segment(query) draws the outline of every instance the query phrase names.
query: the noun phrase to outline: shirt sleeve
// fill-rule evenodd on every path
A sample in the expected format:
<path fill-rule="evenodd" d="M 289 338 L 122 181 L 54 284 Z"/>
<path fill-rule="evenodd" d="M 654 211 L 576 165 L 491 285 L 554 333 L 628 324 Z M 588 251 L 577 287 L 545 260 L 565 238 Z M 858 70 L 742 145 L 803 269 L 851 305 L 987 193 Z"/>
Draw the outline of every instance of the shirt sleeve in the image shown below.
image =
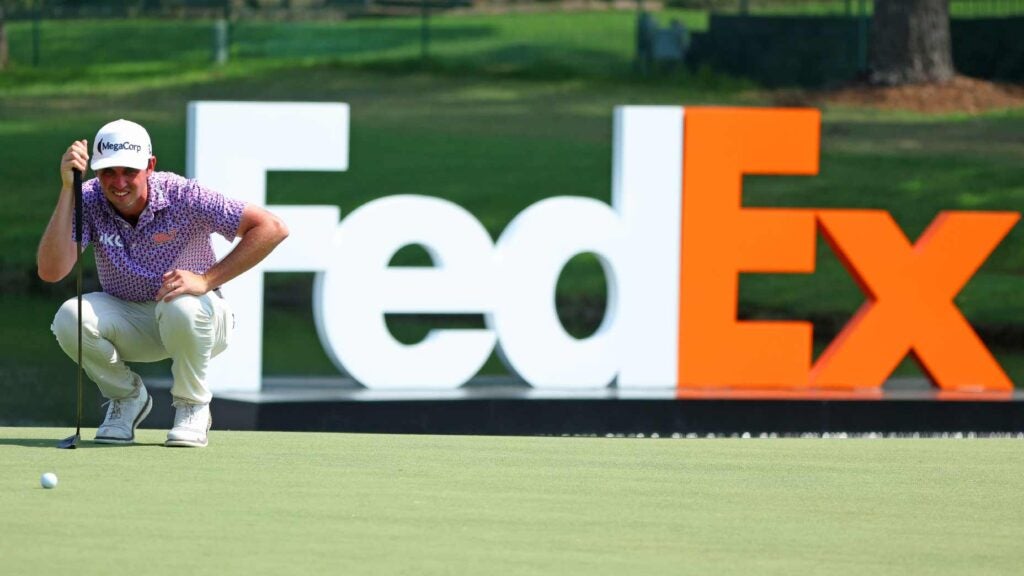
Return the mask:
<path fill-rule="evenodd" d="M 229 241 L 234 241 L 241 223 L 242 214 L 245 206 L 245 202 L 228 197 L 204 186 L 193 180 L 189 180 L 189 193 L 188 195 L 194 218 L 198 221 L 211 233 L 217 233 Z"/>

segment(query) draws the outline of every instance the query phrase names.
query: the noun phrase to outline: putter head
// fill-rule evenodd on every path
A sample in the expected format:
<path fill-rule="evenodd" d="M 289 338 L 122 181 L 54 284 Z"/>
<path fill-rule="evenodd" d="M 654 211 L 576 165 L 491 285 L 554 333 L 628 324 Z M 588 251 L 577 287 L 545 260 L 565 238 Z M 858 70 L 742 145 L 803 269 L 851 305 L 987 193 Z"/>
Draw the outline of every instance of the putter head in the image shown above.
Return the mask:
<path fill-rule="evenodd" d="M 58 443 L 57 448 L 64 449 L 76 449 L 80 439 L 80 435 L 81 434 L 77 433 L 62 440 Z"/>

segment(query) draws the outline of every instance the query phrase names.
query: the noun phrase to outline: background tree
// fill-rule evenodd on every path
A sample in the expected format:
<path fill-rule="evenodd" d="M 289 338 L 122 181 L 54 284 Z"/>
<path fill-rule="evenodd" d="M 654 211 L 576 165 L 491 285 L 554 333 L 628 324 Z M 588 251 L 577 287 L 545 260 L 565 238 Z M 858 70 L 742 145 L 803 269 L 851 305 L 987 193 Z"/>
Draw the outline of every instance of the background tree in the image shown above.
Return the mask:
<path fill-rule="evenodd" d="M 954 77 L 950 33 L 949 0 L 875 0 L 871 40 L 869 51 L 869 79 L 872 84 L 893 85 L 919 83 L 943 83 Z"/>

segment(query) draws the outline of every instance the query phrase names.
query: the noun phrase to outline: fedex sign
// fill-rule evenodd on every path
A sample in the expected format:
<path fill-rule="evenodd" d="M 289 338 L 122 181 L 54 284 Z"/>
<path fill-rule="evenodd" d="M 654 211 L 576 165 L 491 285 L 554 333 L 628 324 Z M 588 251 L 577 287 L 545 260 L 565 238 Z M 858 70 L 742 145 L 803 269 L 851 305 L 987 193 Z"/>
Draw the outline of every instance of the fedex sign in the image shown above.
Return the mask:
<path fill-rule="evenodd" d="M 814 174 L 818 171 L 820 114 L 814 110 L 656 107 L 622 107 L 615 110 L 612 203 L 577 197 L 553 197 L 538 202 L 517 215 L 495 242 L 474 216 L 450 201 L 418 195 L 389 196 L 369 202 L 342 218 L 336 206 L 269 206 L 289 224 L 293 235 L 257 269 L 224 287 L 239 320 L 231 348 L 215 360 L 209 379 L 214 390 L 258 390 L 261 382 L 262 271 L 316 271 L 314 302 L 317 329 L 326 351 L 339 369 L 371 388 L 453 388 L 473 377 L 496 347 L 510 370 L 538 388 L 601 388 L 614 381 L 622 388 L 761 387 L 850 389 L 879 387 L 907 353 L 914 353 L 937 386 L 948 389 L 1009 390 L 1012 384 L 952 300 L 1020 217 L 1016 212 L 943 212 L 915 243 L 906 238 L 887 211 L 742 208 L 741 193 L 743 174 Z M 212 187 L 249 202 L 265 204 L 265 173 L 270 170 L 346 170 L 348 157 L 348 106 L 340 104 L 196 102 L 189 106 L 188 174 Z M 738 321 L 737 312 L 739 273 L 813 273 L 817 232 L 821 232 L 866 295 L 866 302 L 822 355 L 812 363 L 812 326 L 807 322 Z M 576 340 L 563 329 L 555 310 L 554 288 L 569 259 L 585 252 L 597 255 L 606 275 L 609 299 L 603 323 L 591 337 Z M 420 343 L 408 345 L 395 341 L 384 323 L 386 313 L 479 313 L 487 319 L 485 329 L 436 330 Z M 421 245 L 432 256 L 432 268 L 388 267 L 392 255 L 409 244 Z M 265 146 L 268 141 L 302 141 L 305 145 L 291 149 Z"/>

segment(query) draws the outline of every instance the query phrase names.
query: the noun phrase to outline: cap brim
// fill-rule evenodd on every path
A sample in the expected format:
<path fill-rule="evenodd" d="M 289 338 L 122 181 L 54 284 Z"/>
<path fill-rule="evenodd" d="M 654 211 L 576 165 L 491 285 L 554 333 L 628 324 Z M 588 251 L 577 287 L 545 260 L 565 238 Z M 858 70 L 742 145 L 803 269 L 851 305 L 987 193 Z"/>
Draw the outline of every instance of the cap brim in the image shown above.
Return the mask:
<path fill-rule="evenodd" d="M 94 158 L 90 164 L 91 169 L 95 171 L 106 168 L 115 167 L 123 167 L 141 170 L 147 168 L 149 163 L 149 159 L 141 160 L 135 155 L 121 155 L 116 154 L 102 158 Z"/>

